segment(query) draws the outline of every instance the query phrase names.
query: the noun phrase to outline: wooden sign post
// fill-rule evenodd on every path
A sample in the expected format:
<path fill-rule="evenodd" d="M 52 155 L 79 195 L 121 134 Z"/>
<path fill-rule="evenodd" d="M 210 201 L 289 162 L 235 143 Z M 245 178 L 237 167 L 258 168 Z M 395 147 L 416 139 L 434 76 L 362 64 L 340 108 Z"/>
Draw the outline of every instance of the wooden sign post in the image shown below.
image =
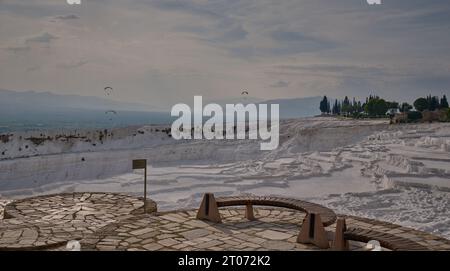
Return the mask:
<path fill-rule="evenodd" d="M 147 198 L 146 200 L 147 192 L 147 160 L 145 159 L 138 159 L 132 161 L 132 168 L 135 169 L 144 169 L 144 213 L 148 212 L 147 211 Z"/>

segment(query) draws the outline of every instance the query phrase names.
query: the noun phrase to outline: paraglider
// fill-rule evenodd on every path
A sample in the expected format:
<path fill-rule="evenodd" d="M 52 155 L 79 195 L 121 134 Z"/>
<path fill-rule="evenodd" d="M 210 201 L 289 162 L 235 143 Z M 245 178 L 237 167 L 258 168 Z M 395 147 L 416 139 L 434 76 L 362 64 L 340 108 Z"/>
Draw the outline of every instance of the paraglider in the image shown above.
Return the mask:
<path fill-rule="evenodd" d="M 106 94 L 107 96 L 108 94 L 108 96 L 112 94 L 113 88 L 111 87 L 105 87 L 104 90 Z"/>
<path fill-rule="evenodd" d="M 117 111 L 113 110 L 109 109 L 111 110 L 105 111 L 105 115 L 108 117 L 109 121 L 113 121 L 114 116 L 118 115 Z M 108 96 L 112 97 L 113 91 L 114 91 L 112 87 L 109 86 L 105 86 L 107 87 L 104 87 L 104 93 L 107 97 Z M 108 109 L 110 101 L 109 100 L 105 100 L 105 105 L 106 109 Z"/>
<path fill-rule="evenodd" d="M 105 114 L 109 116 L 110 116 L 109 120 L 112 120 L 112 116 L 115 115 L 117 115 L 117 112 L 113 110 L 108 110 L 110 111 L 106 111 Z"/>
<path fill-rule="evenodd" d="M 247 104 L 247 98 L 249 94 L 249 92 L 244 90 L 245 91 L 242 91 L 241 95 L 243 98 L 243 103 L 246 104 Z"/>

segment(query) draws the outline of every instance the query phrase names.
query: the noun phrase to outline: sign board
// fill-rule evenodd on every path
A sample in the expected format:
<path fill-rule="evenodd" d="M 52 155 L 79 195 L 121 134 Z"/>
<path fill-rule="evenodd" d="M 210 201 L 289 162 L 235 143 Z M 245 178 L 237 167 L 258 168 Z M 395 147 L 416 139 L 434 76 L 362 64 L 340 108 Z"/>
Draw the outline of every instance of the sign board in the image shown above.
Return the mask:
<path fill-rule="evenodd" d="M 137 160 L 133 160 L 132 163 L 132 168 L 135 169 L 145 169 L 147 166 L 147 160 L 145 159 L 139 159 Z"/>
<path fill-rule="evenodd" d="M 132 160 L 132 168 L 135 169 L 144 169 L 144 213 L 148 212 L 147 211 L 147 160 L 145 159 L 135 159 L 137 160 Z"/>

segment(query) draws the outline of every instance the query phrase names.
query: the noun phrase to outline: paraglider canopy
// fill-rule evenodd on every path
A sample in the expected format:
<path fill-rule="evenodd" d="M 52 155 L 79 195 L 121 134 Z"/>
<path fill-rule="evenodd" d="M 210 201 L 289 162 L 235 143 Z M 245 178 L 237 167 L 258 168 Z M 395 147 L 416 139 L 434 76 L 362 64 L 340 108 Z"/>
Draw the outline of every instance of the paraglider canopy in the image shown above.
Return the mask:
<path fill-rule="evenodd" d="M 242 102 L 245 104 L 247 104 L 247 101 L 249 93 L 248 91 L 244 90 L 243 92 L 242 90 L 241 96 L 243 100 Z"/>
<path fill-rule="evenodd" d="M 118 115 L 117 111 L 113 110 L 107 110 L 106 112 L 105 110 L 105 115 L 110 119 L 108 120 L 113 121 L 113 117 L 114 119 L 116 115 Z M 113 94 L 113 88 L 109 86 L 105 86 L 107 87 L 104 87 L 104 92 L 106 96 L 109 96 Z M 107 102 L 106 99 L 105 102 Z M 108 106 L 107 104 L 106 106 Z"/>
<path fill-rule="evenodd" d="M 104 90 L 106 93 L 106 95 L 110 95 L 112 93 L 113 89 L 112 87 L 105 87 Z"/>
<path fill-rule="evenodd" d="M 108 110 L 110 111 L 105 111 L 105 114 L 108 116 L 110 116 L 109 119 L 111 121 L 113 120 L 112 116 L 115 115 L 117 115 L 117 112 L 113 110 Z"/>

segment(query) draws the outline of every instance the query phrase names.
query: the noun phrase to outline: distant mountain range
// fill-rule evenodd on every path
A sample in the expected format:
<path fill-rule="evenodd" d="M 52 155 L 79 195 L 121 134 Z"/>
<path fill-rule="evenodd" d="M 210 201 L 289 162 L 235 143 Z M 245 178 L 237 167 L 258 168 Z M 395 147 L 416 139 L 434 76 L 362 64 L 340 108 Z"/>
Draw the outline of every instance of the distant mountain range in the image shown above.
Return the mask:
<path fill-rule="evenodd" d="M 18 130 L 56 128 L 71 128 L 113 127 L 134 125 L 171 123 L 172 119 L 169 110 L 153 110 L 148 105 L 136 103 L 121 102 L 98 97 L 71 95 L 63 95 L 46 92 L 36 92 L 32 91 L 20 92 L 0 89 L 0 132 Z M 288 99 L 281 99 L 264 101 L 253 97 L 240 98 L 209 101 L 204 101 L 204 105 L 211 102 L 217 103 L 223 106 L 228 103 L 234 104 L 239 103 L 251 103 L 280 104 L 280 119 L 305 117 L 319 114 L 319 103 L 322 97 L 315 97 Z"/>
<path fill-rule="evenodd" d="M 322 98 L 318 96 L 316 97 L 297 98 L 289 99 L 280 99 L 270 100 L 261 102 L 267 104 L 279 104 L 280 114 L 280 119 L 285 119 L 305 117 L 314 116 L 320 114 L 319 105 Z"/>
<path fill-rule="evenodd" d="M 32 91 L 20 92 L 5 90 L 0 90 L 0 133 L 25 130 L 84 129 L 111 128 L 150 124 L 167 124 L 171 123 L 172 119 L 169 112 L 152 112 L 150 107 L 143 104 L 122 102 L 96 97 L 72 95 L 62 95 L 45 92 L 36 92 Z"/>
<path fill-rule="evenodd" d="M 0 89 L 0 106 L 12 109 L 13 110 L 23 110 L 27 109 L 40 110 L 46 110 L 55 109 L 59 110 L 76 109 L 99 110 L 112 110 L 135 111 L 142 111 L 146 112 L 153 111 L 158 111 L 157 109 L 152 111 L 152 108 L 144 104 L 123 102 L 92 96 L 68 95 L 62 95 L 49 92 L 43 92 L 27 91 L 23 92 Z"/>
<path fill-rule="evenodd" d="M 123 102 L 92 96 L 66 95 L 55 94 L 50 92 L 38 92 L 32 91 L 20 92 L 0 89 L 0 110 L 13 112 L 18 110 L 23 111 L 47 111 L 88 110 L 98 110 L 103 111 L 107 110 L 126 111 L 149 112 L 162 112 L 162 109 L 156 109 L 152 110 L 152 107 L 144 104 L 136 103 Z M 212 102 L 217 103 L 223 106 L 228 103 L 251 103 L 280 104 L 280 114 L 281 118 L 293 118 L 311 116 L 320 114 L 319 105 L 321 97 L 315 97 L 299 98 L 285 99 L 263 100 L 259 98 L 251 97 L 204 101 L 204 104 Z"/>

